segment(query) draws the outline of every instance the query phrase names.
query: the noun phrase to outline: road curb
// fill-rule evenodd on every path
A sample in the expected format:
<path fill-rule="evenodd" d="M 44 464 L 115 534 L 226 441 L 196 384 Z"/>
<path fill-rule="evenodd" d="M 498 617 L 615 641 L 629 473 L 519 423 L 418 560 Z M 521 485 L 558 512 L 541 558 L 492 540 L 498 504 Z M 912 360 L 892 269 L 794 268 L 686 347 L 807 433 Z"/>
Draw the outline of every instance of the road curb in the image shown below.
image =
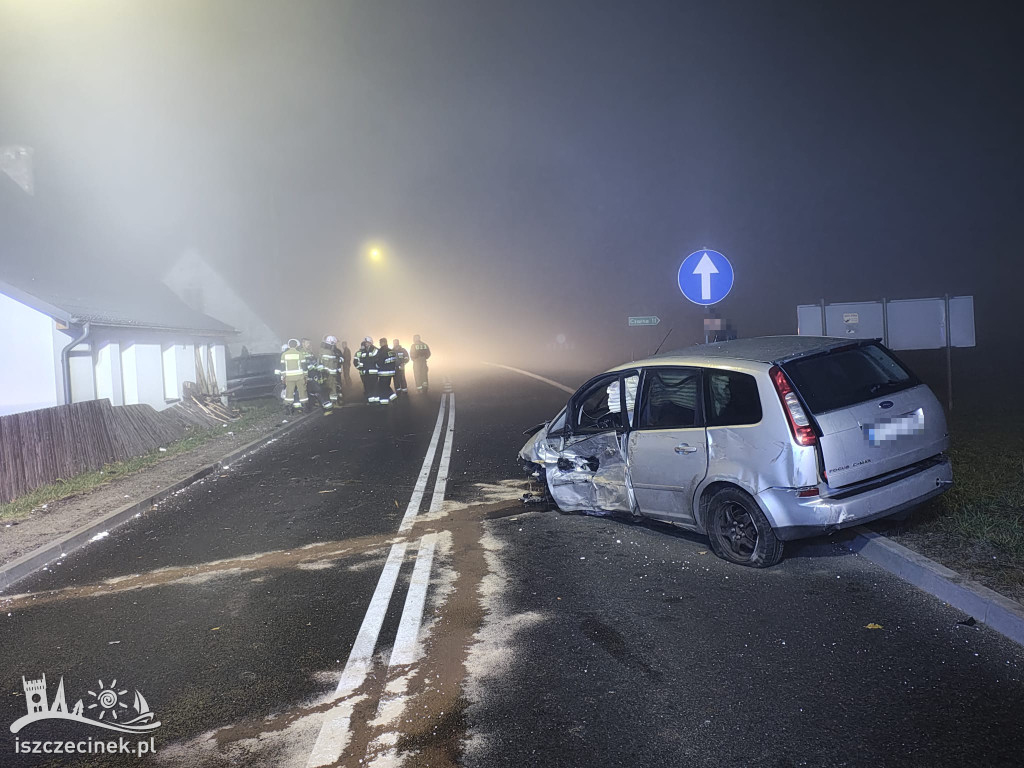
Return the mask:
<path fill-rule="evenodd" d="M 197 481 L 206 477 L 245 454 L 291 431 L 307 421 L 313 414 L 306 414 L 297 419 L 233 450 L 216 461 L 204 466 L 182 479 L 140 500 L 114 510 L 0 567 L 0 592 L 48 564 L 88 543 L 97 535 L 111 530 Z"/>
<path fill-rule="evenodd" d="M 971 616 L 1024 647 L 1024 606 L 958 573 L 863 526 L 852 529 L 853 534 L 828 544 L 811 545 L 808 549 L 819 552 L 823 546 L 831 547 L 836 544 L 863 557 L 911 584 Z"/>

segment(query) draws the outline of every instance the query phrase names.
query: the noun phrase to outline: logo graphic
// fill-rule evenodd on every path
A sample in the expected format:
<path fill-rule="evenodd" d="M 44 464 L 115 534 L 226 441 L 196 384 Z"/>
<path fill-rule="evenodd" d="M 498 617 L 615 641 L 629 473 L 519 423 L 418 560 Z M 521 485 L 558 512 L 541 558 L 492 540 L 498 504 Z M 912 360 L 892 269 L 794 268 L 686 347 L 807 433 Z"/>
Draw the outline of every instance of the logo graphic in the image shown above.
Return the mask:
<path fill-rule="evenodd" d="M 88 690 L 88 703 L 78 700 L 70 712 L 66 704 L 63 678 L 61 678 L 53 702 L 49 705 L 45 673 L 39 680 L 27 680 L 22 678 L 26 702 L 27 714 L 15 721 L 10 727 L 11 732 L 16 734 L 27 725 L 42 720 L 69 720 L 123 733 L 148 733 L 161 726 L 139 690 L 135 690 L 134 699 L 130 707 L 122 698 L 127 696 L 128 689 L 118 689 L 116 678 L 107 686 L 102 680 L 98 681 L 97 692 Z M 86 712 L 94 717 L 84 716 Z"/>
<path fill-rule="evenodd" d="M 886 400 L 879 403 L 879 407 L 883 409 L 888 409 L 893 407 L 894 403 L 891 401 Z"/>

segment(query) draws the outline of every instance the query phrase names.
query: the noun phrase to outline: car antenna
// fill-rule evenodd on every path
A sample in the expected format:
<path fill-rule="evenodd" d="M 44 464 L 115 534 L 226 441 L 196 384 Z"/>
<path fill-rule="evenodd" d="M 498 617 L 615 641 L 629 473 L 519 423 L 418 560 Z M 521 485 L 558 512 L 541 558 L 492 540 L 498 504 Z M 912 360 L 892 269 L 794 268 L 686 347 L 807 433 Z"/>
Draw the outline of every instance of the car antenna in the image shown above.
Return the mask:
<path fill-rule="evenodd" d="M 657 355 L 661 348 L 664 344 L 668 337 L 674 329 L 670 329 L 657 348 L 653 354 Z"/>

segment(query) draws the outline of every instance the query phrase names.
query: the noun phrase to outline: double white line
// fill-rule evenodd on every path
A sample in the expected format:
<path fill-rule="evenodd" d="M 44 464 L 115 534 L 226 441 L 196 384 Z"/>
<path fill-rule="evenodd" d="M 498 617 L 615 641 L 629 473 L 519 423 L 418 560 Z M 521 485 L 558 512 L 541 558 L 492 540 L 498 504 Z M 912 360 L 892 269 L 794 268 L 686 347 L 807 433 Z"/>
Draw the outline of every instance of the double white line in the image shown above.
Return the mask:
<path fill-rule="evenodd" d="M 398 542 L 392 547 L 334 694 L 329 699 L 334 705 L 327 713 L 307 764 L 308 768 L 334 765 L 341 757 L 351 737 L 351 717 L 357 700 L 352 696 L 364 683 L 372 666 L 373 652 L 405 558 L 408 542 Z M 425 534 L 419 541 L 418 552 L 397 634 L 389 662 L 389 668 L 414 662 L 419 654 L 418 640 L 438 534 Z M 411 529 L 420 508 L 436 453 L 444 420 L 446 404 L 450 403 L 448 423 L 440 462 L 429 509 L 431 513 L 439 512 L 442 507 L 448 476 L 455 421 L 455 393 L 442 395 L 438 416 L 429 446 L 408 506 L 399 528 L 399 533 L 406 533 Z"/>

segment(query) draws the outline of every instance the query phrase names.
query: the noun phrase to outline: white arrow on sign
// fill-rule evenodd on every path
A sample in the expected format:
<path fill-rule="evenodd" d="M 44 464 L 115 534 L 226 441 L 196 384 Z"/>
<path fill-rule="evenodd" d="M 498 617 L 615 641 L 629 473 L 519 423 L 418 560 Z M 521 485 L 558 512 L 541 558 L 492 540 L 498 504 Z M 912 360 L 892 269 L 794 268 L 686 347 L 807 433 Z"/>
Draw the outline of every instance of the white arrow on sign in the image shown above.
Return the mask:
<path fill-rule="evenodd" d="M 706 301 L 711 301 L 711 275 L 720 273 L 706 252 L 705 252 L 694 270 L 693 274 L 699 274 L 701 278 L 701 300 Z"/>

